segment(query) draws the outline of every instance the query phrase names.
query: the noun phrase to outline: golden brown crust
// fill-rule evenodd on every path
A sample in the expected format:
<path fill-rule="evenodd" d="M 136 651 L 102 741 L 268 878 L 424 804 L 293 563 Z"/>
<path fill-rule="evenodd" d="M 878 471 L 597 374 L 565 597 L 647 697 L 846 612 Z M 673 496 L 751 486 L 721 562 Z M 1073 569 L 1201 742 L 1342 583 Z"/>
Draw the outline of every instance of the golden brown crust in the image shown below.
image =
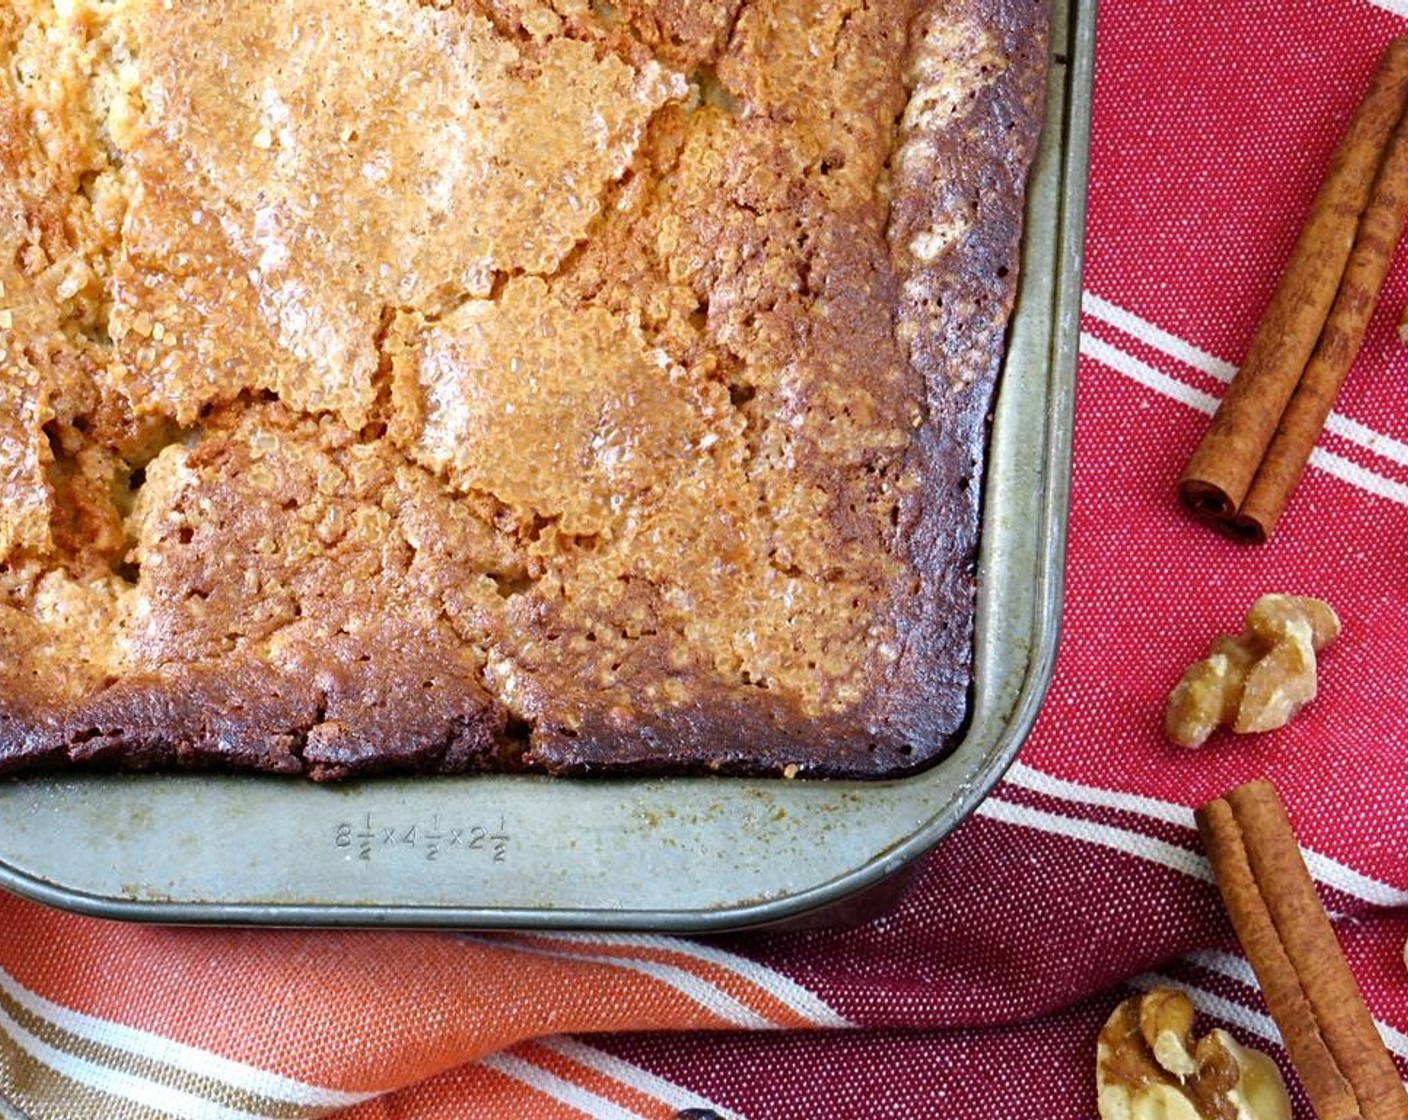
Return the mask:
<path fill-rule="evenodd" d="M 661 770 L 891 775 L 941 757 L 967 713 L 981 447 L 1015 281 L 1024 178 L 1041 119 L 1046 13 L 1032 0 L 830 1 L 802 8 L 785 0 L 596 4 L 567 0 L 184 3 L 33 5 L 14 0 L 0 18 L 0 215 L 4 376 L 0 380 L 0 771 L 80 761 L 138 767 L 232 765 L 330 778 L 381 770 Z"/>

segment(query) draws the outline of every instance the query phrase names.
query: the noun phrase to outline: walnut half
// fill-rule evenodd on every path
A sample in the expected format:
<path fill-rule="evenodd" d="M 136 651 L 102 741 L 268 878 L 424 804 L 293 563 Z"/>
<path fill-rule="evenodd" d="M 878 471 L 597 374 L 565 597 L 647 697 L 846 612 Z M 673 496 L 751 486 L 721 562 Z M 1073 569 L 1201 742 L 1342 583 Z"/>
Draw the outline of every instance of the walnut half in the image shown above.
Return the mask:
<path fill-rule="evenodd" d="M 1227 1032 L 1217 1028 L 1195 1041 L 1192 1036 L 1194 1009 L 1186 993 L 1174 988 L 1157 988 L 1126 1000 L 1117 1007 L 1098 1036 L 1096 1065 L 1097 1103 L 1100 1120 L 1291 1120 L 1291 1103 L 1278 1066 L 1266 1054 L 1239 1045 Z"/>
<path fill-rule="evenodd" d="M 1320 599 L 1279 594 L 1261 596 L 1249 611 L 1241 636 L 1220 635 L 1212 645 L 1208 657 L 1189 668 L 1172 692 L 1165 713 L 1165 731 L 1172 742 L 1189 747 L 1201 746 L 1218 726 L 1226 726 L 1239 733 L 1268 731 L 1285 725 L 1317 693 L 1316 654 L 1336 638 L 1341 625 L 1333 609 Z"/>

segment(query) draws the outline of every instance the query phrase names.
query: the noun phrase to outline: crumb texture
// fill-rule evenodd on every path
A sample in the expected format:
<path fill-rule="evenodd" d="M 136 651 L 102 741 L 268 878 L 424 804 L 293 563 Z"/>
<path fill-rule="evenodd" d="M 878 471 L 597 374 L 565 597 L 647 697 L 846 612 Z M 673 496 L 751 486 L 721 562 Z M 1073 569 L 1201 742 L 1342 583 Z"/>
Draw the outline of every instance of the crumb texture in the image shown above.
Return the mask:
<path fill-rule="evenodd" d="M 0 772 L 79 761 L 133 767 L 237 766 L 331 778 L 387 770 L 686 770 L 857 775 L 898 773 L 942 755 L 966 717 L 982 438 L 1015 282 L 1023 184 L 1041 119 L 1046 15 L 1036 0 L 256 0 L 5 0 L 0 18 Z"/>

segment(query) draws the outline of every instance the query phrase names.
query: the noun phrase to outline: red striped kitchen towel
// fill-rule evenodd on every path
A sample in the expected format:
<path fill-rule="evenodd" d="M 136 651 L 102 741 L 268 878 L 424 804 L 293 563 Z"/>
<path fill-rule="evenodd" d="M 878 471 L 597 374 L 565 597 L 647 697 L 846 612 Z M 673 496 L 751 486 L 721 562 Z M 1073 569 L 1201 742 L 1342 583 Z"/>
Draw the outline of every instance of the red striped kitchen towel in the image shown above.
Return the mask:
<path fill-rule="evenodd" d="M 1408 404 L 1408 355 L 1392 328 L 1408 297 L 1408 252 L 1394 265 L 1363 351 L 1300 488 L 1270 545 L 1241 547 L 1193 523 L 1175 506 L 1174 482 L 1244 348 L 1329 155 L 1386 39 L 1408 31 L 1406 0 L 1229 0 L 1216 6 L 1165 0 L 1101 0 L 1065 634 L 1053 686 L 1036 730 L 998 791 L 928 859 L 894 911 L 852 930 L 692 939 L 648 936 L 188 930 L 108 924 L 0 896 L 0 1119 L 185 1118 L 666 1118 L 693 1108 L 749 1120 L 901 1117 L 1092 1119 L 1094 1033 L 1126 992 L 1167 979 L 1186 986 L 1208 1018 L 1285 1062 L 1278 1036 L 1227 924 L 1193 830 L 1191 807 L 1257 775 L 1280 787 L 1339 935 L 1391 1052 L 1408 1071 L 1408 766 Z M 1322 661 L 1322 696 L 1285 730 L 1184 752 L 1164 744 L 1158 723 L 1166 691 L 1218 630 L 1235 627 L 1252 599 L 1268 589 L 1321 595 L 1340 611 L 1344 634 Z M 1297 1117 L 1311 1116 L 1297 1088 Z"/>

